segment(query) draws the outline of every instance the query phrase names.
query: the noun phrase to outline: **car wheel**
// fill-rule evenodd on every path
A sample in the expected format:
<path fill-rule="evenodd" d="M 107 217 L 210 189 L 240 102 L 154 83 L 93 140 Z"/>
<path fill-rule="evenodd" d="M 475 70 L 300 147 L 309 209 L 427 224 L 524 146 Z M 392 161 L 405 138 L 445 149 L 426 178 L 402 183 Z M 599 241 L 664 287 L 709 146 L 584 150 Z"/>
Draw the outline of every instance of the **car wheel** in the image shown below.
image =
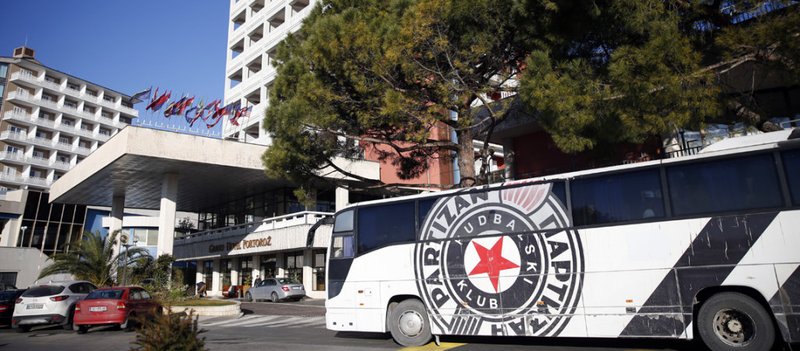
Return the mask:
<path fill-rule="evenodd" d="M 74 316 L 74 307 L 69 310 L 69 311 L 66 317 L 66 321 L 64 325 L 61 326 L 65 330 L 73 330 Z"/>
<path fill-rule="evenodd" d="M 77 334 L 83 334 L 87 333 L 89 328 L 88 326 L 83 326 L 77 326 Z"/>
<path fill-rule="evenodd" d="M 406 347 L 421 346 L 426 344 L 431 340 L 432 336 L 428 316 L 422 302 L 416 299 L 408 299 L 401 302 L 390 312 L 389 321 L 389 328 L 392 336 L 397 343 Z"/>
<path fill-rule="evenodd" d="M 120 329 L 124 331 L 132 331 L 133 329 L 134 320 L 134 316 L 135 315 L 131 314 L 126 317 L 126 319 L 119 326 Z"/>
<path fill-rule="evenodd" d="M 272 292 L 271 295 L 271 302 L 275 303 L 279 301 L 278 294 L 276 292 Z"/>
<path fill-rule="evenodd" d="M 30 331 L 31 327 L 27 325 L 18 325 L 16 330 L 20 333 L 25 333 Z"/>
<path fill-rule="evenodd" d="M 740 293 L 727 292 L 714 295 L 701 305 L 697 318 L 697 327 L 702 340 L 708 348 L 714 351 L 729 350 L 769 350 L 775 342 L 775 331 L 773 322 L 771 317 L 759 303 L 750 297 Z"/>
<path fill-rule="evenodd" d="M 252 296 L 250 292 L 247 292 L 245 296 L 245 300 L 249 302 L 253 302 L 253 300 Z"/>

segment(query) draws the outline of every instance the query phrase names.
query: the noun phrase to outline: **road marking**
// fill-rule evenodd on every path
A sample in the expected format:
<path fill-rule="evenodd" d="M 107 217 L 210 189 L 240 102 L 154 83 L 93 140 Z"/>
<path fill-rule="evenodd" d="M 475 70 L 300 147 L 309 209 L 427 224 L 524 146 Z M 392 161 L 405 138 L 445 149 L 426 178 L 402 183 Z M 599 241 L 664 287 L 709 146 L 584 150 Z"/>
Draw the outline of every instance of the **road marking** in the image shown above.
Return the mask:
<path fill-rule="evenodd" d="M 301 327 L 324 328 L 325 324 L 324 317 L 307 317 L 279 316 L 273 315 L 269 316 L 259 315 L 249 316 L 238 319 L 229 319 L 222 321 L 214 321 L 210 323 L 198 323 L 202 327 L 210 327 L 210 326 L 223 328 L 236 327 L 241 327 L 245 328 L 254 327 L 280 327 L 297 328 Z"/>
<path fill-rule="evenodd" d="M 464 343 L 456 343 L 442 342 L 438 347 L 433 341 L 425 345 L 417 347 L 410 347 L 402 348 L 399 350 L 408 351 L 423 351 L 434 350 L 441 351 L 448 350 L 462 346 L 467 345 Z"/>

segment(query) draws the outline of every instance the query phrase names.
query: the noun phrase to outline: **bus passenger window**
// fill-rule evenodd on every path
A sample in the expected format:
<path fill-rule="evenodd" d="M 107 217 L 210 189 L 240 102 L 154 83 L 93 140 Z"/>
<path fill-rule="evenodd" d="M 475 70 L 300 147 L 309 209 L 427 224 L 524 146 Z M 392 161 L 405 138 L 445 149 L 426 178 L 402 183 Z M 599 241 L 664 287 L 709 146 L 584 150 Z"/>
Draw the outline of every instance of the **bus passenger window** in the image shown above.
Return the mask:
<path fill-rule="evenodd" d="M 777 174 L 771 154 L 757 155 L 699 163 L 692 163 L 667 167 L 667 174 L 672 208 L 675 215 L 685 215 L 708 214 L 741 210 L 773 208 L 781 206 L 783 202 Z"/>
<path fill-rule="evenodd" d="M 571 192 L 574 226 L 590 225 L 657 218 L 665 217 L 659 173 L 657 169 L 646 170 L 581 179 L 571 181 Z"/>
<path fill-rule="evenodd" d="M 418 222 L 417 224 L 420 228 L 424 223 L 425 219 L 428 213 L 438 198 L 434 198 L 430 199 L 424 199 L 418 201 Z"/>
<path fill-rule="evenodd" d="M 357 225 L 358 229 L 357 233 L 358 239 L 357 246 L 359 254 L 367 252 L 380 247 L 395 243 L 412 242 L 416 239 L 415 216 L 415 201 L 407 201 L 407 202 L 370 206 L 359 208 Z"/>
<path fill-rule="evenodd" d="M 800 149 L 784 152 L 782 155 L 786 177 L 788 183 L 793 205 L 800 205 Z"/>
<path fill-rule="evenodd" d="M 343 236 L 334 236 L 332 246 L 332 258 L 352 258 L 354 253 L 353 246 L 353 235 L 345 235 Z"/>

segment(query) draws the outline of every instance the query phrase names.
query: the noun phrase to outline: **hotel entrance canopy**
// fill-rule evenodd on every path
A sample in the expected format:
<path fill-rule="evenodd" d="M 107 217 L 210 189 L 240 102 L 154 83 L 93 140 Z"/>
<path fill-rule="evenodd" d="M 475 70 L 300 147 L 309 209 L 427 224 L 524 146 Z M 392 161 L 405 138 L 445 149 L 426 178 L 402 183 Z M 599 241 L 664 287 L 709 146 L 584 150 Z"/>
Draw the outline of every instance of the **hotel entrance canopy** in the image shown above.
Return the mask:
<path fill-rule="evenodd" d="M 175 211 L 199 212 L 217 205 L 263 191 L 289 185 L 285 180 L 270 179 L 265 175 L 261 159 L 265 146 L 138 127 L 128 126 L 111 138 L 53 184 L 50 190 L 50 202 L 112 207 L 112 219 L 111 230 L 121 229 L 123 208 L 160 209 L 158 253 L 171 253 L 175 219 Z M 369 179 L 379 179 L 379 163 L 370 161 L 339 159 L 334 162 L 344 170 Z M 338 172 L 324 169 L 320 172 L 326 177 L 343 183 L 351 181 Z"/>

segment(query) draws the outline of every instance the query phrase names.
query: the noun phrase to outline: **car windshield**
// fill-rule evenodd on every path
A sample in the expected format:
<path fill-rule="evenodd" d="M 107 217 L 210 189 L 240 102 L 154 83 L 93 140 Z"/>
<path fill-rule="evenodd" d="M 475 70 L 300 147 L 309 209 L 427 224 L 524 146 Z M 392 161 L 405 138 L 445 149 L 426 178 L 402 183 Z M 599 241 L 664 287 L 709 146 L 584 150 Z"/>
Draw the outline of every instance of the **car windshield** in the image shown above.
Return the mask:
<path fill-rule="evenodd" d="M 277 280 L 279 284 L 298 284 L 298 282 L 297 281 L 286 278 L 278 278 L 275 280 Z"/>
<path fill-rule="evenodd" d="M 94 290 L 87 295 L 85 299 L 87 300 L 98 299 L 120 299 L 123 293 L 123 290 Z"/>
<path fill-rule="evenodd" d="M 50 286 L 46 285 L 44 286 L 40 286 L 34 287 L 28 290 L 22 294 L 22 297 L 38 297 L 54 295 L 61 293 L 65 288 L 62 286 Z"/>

